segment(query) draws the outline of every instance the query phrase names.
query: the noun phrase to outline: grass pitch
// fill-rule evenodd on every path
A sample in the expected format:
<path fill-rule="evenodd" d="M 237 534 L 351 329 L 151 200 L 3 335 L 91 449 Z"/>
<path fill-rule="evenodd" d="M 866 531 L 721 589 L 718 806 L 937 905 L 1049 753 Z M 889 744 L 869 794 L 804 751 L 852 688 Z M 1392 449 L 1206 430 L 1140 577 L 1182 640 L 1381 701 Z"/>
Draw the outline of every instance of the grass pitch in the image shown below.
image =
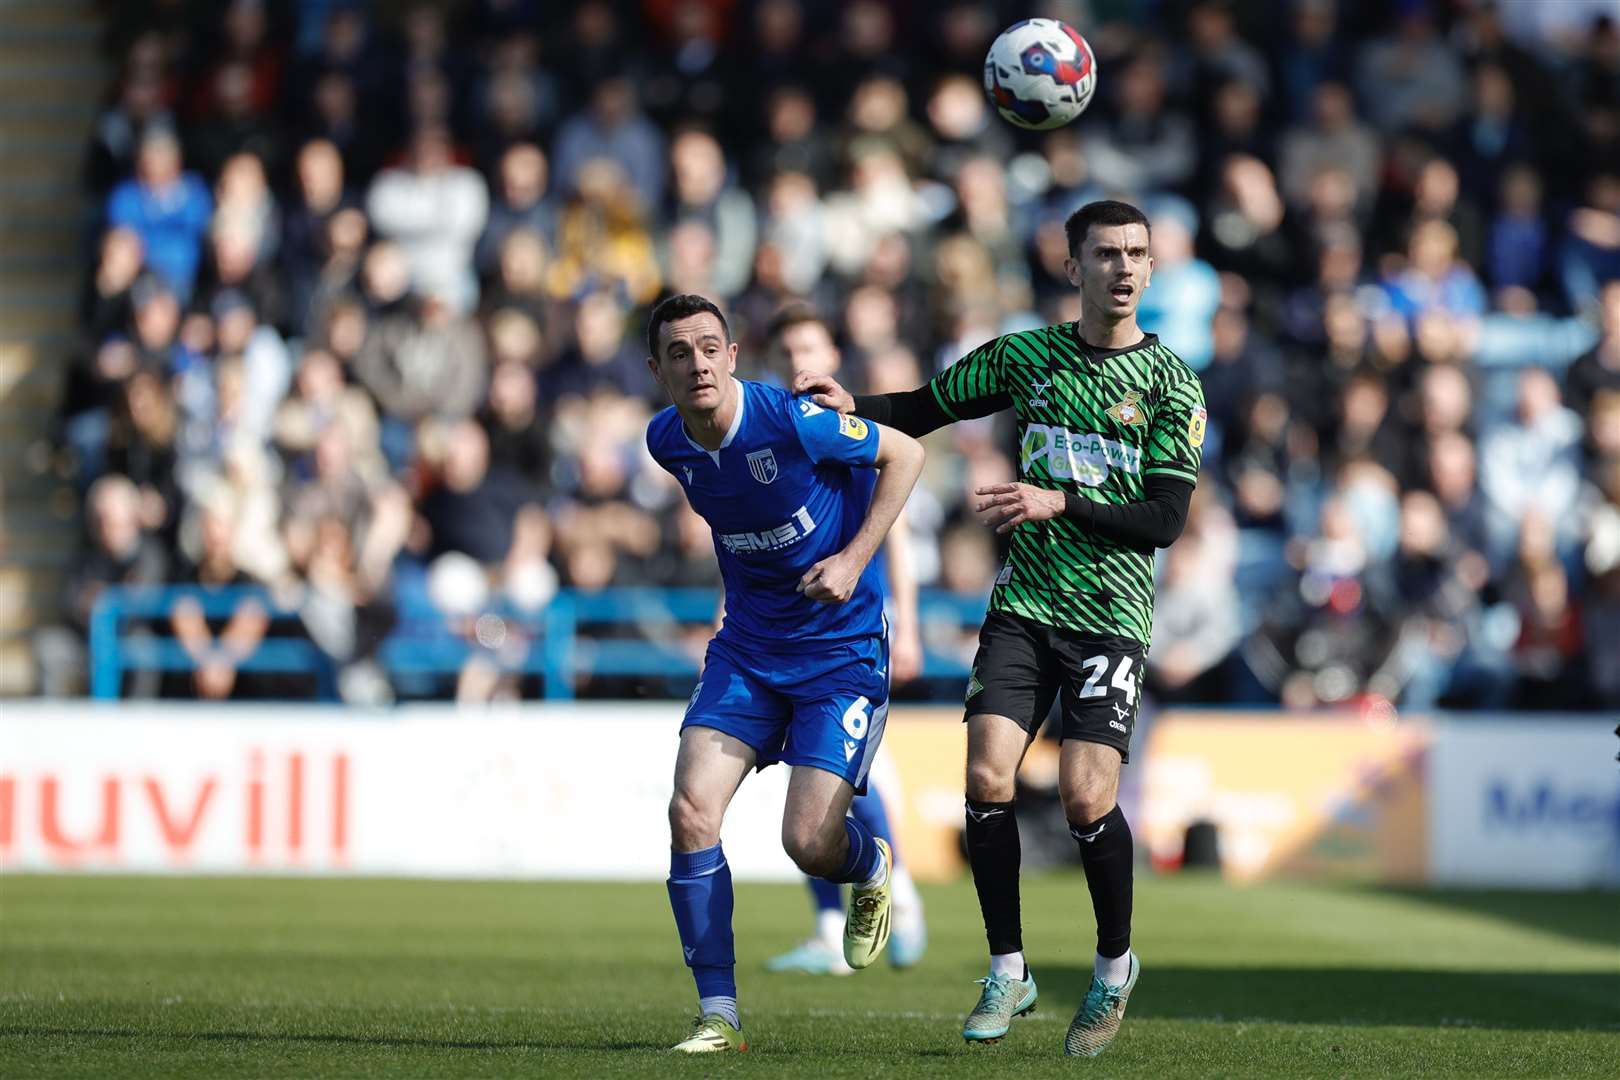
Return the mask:
<path fill-rule="evenodd" d="M 1398 892 L 1291 885 L 1235 889 L 1208 878 L 1139 878 L 1135 940 L 1145 966 L 1120 1038 L 1102 1059 L 1069 1061 L 1058 1056 L 1066 1024 L 1090 977 L 1090 909 L 1082 878 L 1067 873 L 1025 881 L 1026 947 L 1042 992 L 1038 1011 L 995 1047 L 967 1047 L 958 1034 L 983 968 L 983 937 L 970 884 L 927 889 L 932 945 L 921 967 L 902 974 L 881 966 L 845 979 L 765 975 L 761 963 L 808 928 L 809 900 L 796 886 L 739 886 L 737 926 L 740 993 L 750 1053 L 679 1060 L 663 1050 L 683 1034 L 695 1001 L 661 885 L 5 876 L 0 882 L 0 1076 L 230 1077 L 275 1075 L 924 1077 L 1047 1076 L 1620 1076 L 1620 903 L 1611 895 Z"/>

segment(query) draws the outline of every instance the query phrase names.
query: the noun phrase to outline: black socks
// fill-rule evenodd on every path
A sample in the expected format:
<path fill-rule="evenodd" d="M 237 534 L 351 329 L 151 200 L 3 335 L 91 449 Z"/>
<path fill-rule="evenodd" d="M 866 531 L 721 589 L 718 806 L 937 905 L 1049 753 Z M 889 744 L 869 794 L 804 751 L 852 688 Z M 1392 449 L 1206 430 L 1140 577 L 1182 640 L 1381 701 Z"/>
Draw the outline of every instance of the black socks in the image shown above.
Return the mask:
<path fill-rule="evenodd" d="M 966 846 L 986 930 L 990 954 L 998 955 L 1022 951 L 1019 882 L 1021 852 L 1013 802 L 978 802 L 969 798 L 966 803 Z"/>
<path fill-rule="evenodd" d="M 1116 805 L 1108 814 L 1088 824 L 1080 825 L 1070 822 L 1070 832 L 1078 843 L 1097 924 L 1097 953 L 1106 958 L 1122 956 L 1129 950 L 1132 909 L 1133 877 L 1133 844 L 1130 829 L 1122 810 Z"/>

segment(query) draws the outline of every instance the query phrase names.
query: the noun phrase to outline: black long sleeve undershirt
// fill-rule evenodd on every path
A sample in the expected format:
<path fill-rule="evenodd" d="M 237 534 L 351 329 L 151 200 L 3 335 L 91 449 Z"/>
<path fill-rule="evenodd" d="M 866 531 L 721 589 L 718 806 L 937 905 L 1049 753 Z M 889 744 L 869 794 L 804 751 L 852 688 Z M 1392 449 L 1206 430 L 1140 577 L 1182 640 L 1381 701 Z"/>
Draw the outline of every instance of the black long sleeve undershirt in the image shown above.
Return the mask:
<path fill-rule="evenodd" d="M 1194 485 L 1184 480 L 1161 476 L 1147 478 L 1144 501 L 1121 504 L 1105 504 L 1071 493 L 1065 493 L 1064 517 L 1077 522 L 1089 532 L 1139 550 L 1169 547 L 1180 535 L 1185 524 Z"/>
<path fill-rule="evenodd" d="M 930 386 L 926 384 L 914 390 L 887 394 L 854 396 L 855 414 L 892 428 L 912 437 L 920 437 L 956 421 L 987 416 L 1011 407 L 1012 401 L 1008 394 L 1000 394 L 965 402 L 959 415 L 948 413 L 939 403 Z"/>
<path fill-rule="evenodd" d="M 1157 476 L 1146 479 L 1144 500 L 1120 505 L 1104 504 L 1066 492 L 1064 516 L 1082 525 L 1087 531 L 1140 551 L 1168 547 L 1180 536 L 1187 516 L 1193 485 L 1183 480 Z M 959 420 L 991 415 L 1013 405 L 1009 395 L 1001 394 L 962 403 L 962 415 L 952 416 L 941 405 L 928 384 L 914 390 L 887 394 L 854 396 L 855 414 L 917 438 Z"/>

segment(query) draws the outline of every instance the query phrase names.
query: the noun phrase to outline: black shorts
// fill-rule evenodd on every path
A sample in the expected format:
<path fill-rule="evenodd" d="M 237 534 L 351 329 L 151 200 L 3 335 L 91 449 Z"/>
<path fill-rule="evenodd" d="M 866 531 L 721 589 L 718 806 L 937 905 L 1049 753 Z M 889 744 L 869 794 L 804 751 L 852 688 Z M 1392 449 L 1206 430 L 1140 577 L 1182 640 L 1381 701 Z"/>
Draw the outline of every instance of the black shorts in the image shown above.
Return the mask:
<path fill-rule="evenodd" d="M 1139 703 L 1145 651 L 1141 642 L 1114 635 L 1095 635 L 1059 629 L 1006 613 L 991 611 L 984 622 L 965 701 L 965 717 L 987 713 L 1008 717 L 1032 734 L 1038 731 L 1060 689 L 1062 693 L 1061 738 L 1104 744 L 1115 748 L 1126 762 Z"/>

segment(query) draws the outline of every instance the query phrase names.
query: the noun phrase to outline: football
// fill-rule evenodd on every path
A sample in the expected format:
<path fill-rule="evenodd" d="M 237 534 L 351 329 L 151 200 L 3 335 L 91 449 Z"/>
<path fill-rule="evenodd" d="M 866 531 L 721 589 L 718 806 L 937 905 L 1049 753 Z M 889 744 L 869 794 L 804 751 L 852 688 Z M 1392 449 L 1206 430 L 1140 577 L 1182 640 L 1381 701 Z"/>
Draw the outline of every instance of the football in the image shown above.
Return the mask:
<path fill-rule="evenodd" d="M 1085 110 L 1096 87 L 1097 72 L 1094 54 L 1085 39 L 1072 27 L 1055 19 L 1029 18 L 1009 26 L 993 41 L 984 64 L 984 88 L 992 104 L 1009 123 L 1030 130 L 1052 129 L 1071 122 Z"/>

